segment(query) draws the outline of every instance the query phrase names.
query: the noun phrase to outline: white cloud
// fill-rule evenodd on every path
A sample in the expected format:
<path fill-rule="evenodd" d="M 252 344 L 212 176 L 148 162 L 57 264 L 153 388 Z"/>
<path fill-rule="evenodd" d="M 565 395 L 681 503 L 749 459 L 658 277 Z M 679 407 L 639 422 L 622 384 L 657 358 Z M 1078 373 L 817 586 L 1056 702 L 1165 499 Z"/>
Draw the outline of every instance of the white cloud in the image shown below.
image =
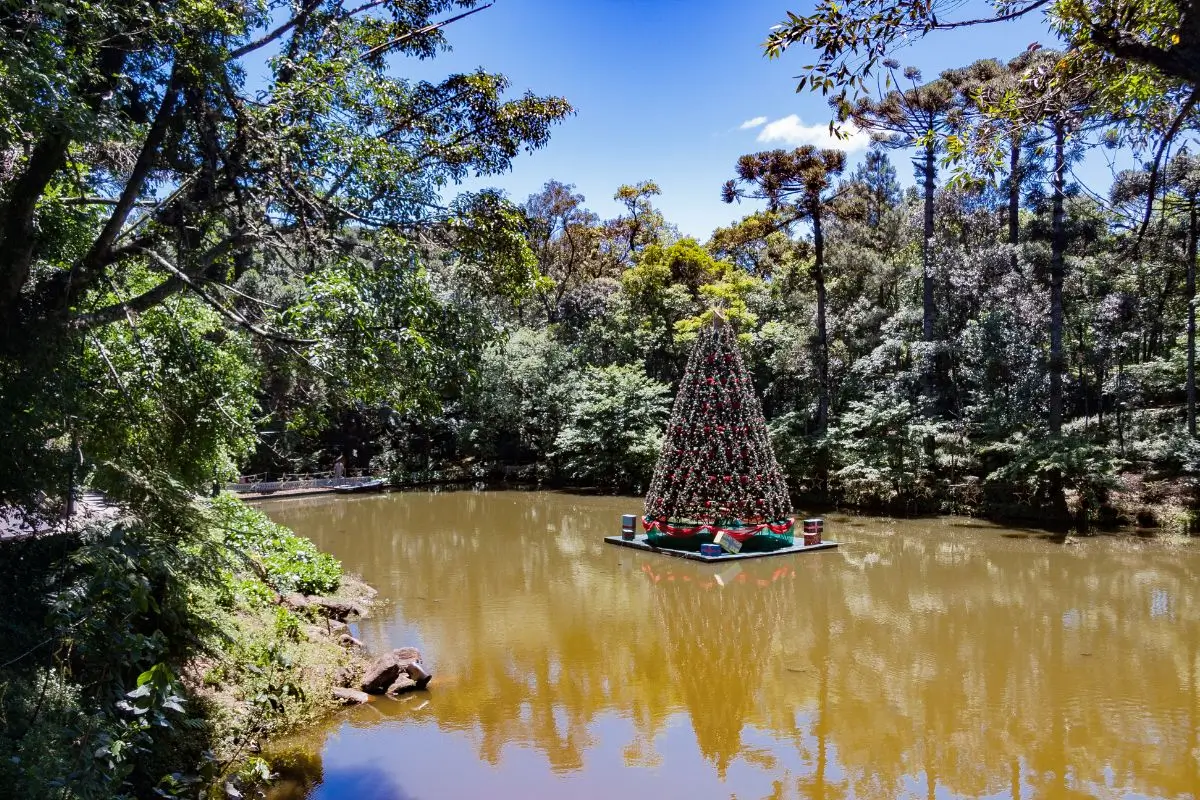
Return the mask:
<path fill-rule="evenodd" d="M 757 137 L 758 142 L 781 142 L 788 145 L 797 146 L 808 144 L 823 148 L 837 149 L 850 152 L 866 149 L 870 144 L 870 136 L 850 123 L 846 123 L 840 126 L 843 134 L 848 138 L 838 138 L 830 133 L 828 123 L 805 126 L 798 115 L 792 114 L 765 124 Z"/>
<path fill-rule="evenodd" d="M 768 118 L 765 116 L 757 116 L 742 123 L 739 127 L 742 130 L 747 130 L 756 128 L 768 122 Z"/>

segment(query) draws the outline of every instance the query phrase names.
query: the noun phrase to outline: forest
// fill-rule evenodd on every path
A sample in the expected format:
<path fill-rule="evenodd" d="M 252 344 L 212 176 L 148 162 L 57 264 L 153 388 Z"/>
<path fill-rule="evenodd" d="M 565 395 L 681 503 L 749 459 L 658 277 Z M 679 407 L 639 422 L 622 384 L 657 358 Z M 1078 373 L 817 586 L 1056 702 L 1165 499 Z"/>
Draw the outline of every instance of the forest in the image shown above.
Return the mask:
<path fill-rule="evenodd" d="M 567 98 L 512 92 L 506 77 L 480 70 L 429 81 L 406 78 L 404 64 L 437 57 L 457 21 L 488 9 L 470 0 L 244 2 L 240 0 L 40 0 L 0 4 L 0 509 L 31 527 L 55 524 L 83 488 L 102 491 L 125 512 L 127 525 L 3 545 L 4 633 L 0 779 L 18 787 L 61 787 L 63 798 L 195 792 L 194 763 L 215 731 L 177 725 L 180 664 L 217 646 L 210 607 L 241 603 L 238 551 L 219 522 L 238 514 L 200 499 L 240 475 L 324 472 L 340 454 L 353 470 L 389 475 L 399 483 L 502 480 L 636 494 L 644 492 L 691 340 L 714 307 L 735 324 L 798 509 L 836 507 L 1040 520 L 1052 527 L 1162 526 L 1189 531 L 1196 498 L 1195 273 L 1200 222 L 1198 20 L 1193 2 L 1021 2 L 958 24 L 940 3 L 830 2 L 765 32 L 765 54 L 803 64 L 800 90 L 825 95 L 834 131 L 869 133 L 873 149 L 852 169 L 843 150 L 811 147 L 745 153 L 710 190 L 744 217 L 701 240 L 684 236 L 656 206 L 663 193 L 651 174 L 611 187 L 623 213 L 601 219 L 564 173 L 529 198 L 455 189 L 464 178 L 502 175 L 575 112 Z M 930 75 L 894 60 L 897 42 L 1048 10 L 1056 43 Z M 1100 187 L 1080 183 L 1073 167 L 1098 147 L 1133 155 L 1139 165 Z M 912 161 L 913 186 L 892 165 L 897 153 Z M 248 522 L 277 548 L 304 548 Z M 214 759 L 204 781 L 223 776 L 230 762 Z M 72 759 L 82 741 L 95 758 Z"/>
<path fill-rule="evenodd" d="M 312 409 L 287 392 L 270 395 L 272 429 L 289 432 L 257 451 L 252 472 L 317 471 L 340 451 L 357 467 L 405 481 L 496 478 L 639 493 L 653 468 L 663 424 L 696 329 L 713 306 L 725 309 L 735 322 L 793 491 L 805 504 L 1045 520 L 1086 530 L 1094 523 L 1189 526 L 1198 453 L 1195 441 L 1194 309 L 1200 158 L 1179 142 L 1139 169 L 1121 171 L 1103 195 L 1073 179 L 1072 167 L 1087 151 L 1123 135 L 1118 120 L 1082 103 L 1023 116 L 999 134 L 1000 159 L 987 173 L 966 154 L 955 161 L 929 130 L 963 141 L 998 135 L 987 108 L 1063 54 L 1041 50 L 1004 63 L 988 59 L 932 78 L 888 65 L 896 90 L 842 108 L 842 121 L 872 132 L 877 143 L 853 171 L 842 152 L 805 147 L 748 154 L 729 166 L 730 182 L 713 188 L 727 202 L 761 206 L 702 242 L 682 236 L 654 205 L 659 188 L 652 179 L 616 187 L 625 214 L 601 220 L 569 183 L 553 179 L 517 207 L 533 276 L 518 296 L 456 296 L 454 279 L 432 269 L 424 275 L 432 295 L 448 298 L 440 319 L 468 320 L 473 339 L 445 341 L 446 353 L 470 354 L 471 371 L 444 370 L 427 403 L 332 408 L 306 436 L 294 421 Z M 887 148 L 911 154 L 917 185 L 903 191 Z"/>

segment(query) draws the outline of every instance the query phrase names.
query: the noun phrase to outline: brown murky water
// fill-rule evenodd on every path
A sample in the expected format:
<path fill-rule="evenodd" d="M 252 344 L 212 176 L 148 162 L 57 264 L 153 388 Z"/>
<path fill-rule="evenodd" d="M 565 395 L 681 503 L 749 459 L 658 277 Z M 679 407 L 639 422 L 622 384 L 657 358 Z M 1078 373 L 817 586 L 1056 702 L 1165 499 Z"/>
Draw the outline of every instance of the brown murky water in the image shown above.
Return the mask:
<path fill-rule="evenodd" d="M 264 510 L 336 555 L 394 602 L 358 627 L 372 648 L 417 644 L 436 674 L 430 691 L 347 711 L 284 743 L 308 783 L 283 785 L 276 797 L 405 799 L 474 798 L 703 798 L 1194 797 L 1200 789 L 1200 553 L 1137 540 L 1101 538 L 1064 546 L 1037 535 L 959 519 L 909 521 L 837 516 L 827 520 L 826 536 L 843 544 L 835 550 L 718 566 L 687 562 L 603 544 L 638 500 L 535 493 L 453 492 L 279 501 Z"/>

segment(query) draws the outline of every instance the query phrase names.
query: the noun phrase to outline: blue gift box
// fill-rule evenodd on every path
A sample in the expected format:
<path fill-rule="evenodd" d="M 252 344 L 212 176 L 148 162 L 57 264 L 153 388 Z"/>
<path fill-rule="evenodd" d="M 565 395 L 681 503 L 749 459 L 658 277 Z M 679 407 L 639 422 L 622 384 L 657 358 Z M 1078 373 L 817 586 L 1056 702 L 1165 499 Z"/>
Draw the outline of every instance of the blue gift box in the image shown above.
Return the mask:
<path fill-rule="evenodd" d="M 700 554 L 706 556 L 718 556 L 722 554 L 722 549 L 717 543 L 705 543 L 700 545 Z"/>

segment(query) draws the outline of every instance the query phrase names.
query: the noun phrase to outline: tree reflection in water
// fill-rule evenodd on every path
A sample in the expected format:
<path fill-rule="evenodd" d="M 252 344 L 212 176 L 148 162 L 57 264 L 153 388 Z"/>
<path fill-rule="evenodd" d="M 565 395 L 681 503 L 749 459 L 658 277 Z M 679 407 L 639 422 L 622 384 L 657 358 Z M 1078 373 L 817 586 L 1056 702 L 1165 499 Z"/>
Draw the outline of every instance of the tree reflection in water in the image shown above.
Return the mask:
<path fill-rule="evenodd" d="M 355 710 L 291 741 L 299 749 L 335 754 L 348 729 L 368 738 L 428 736 L 434 749 L 468 742 L 471 754 L 426 775 L 401 756 L 388 766 L 394 781 L 420 796 L 448 796 L 457 790 L 519 797 L 532 779 L 595 798 L 635 783 L 716 796 L 795 798 L 977 796 L 1187 796 L 1200 785 L 1197 754 L 1200 605 L 1194 592 L 1198 556 L 1145 542 L 1100 539 L 1069 547 L 1033 535 L 1007 539 L 1002 528 L 949 521 L 830 520 L 829 530 L 845 543 L 836 551 L 743 562 L 737 571 L 609 547 L 600 541 L 638 501 L 544 493 L 462 492 L 291 501 L 267 506 L 271 515 L 331 550 L 393 602 L 360 626 L 368 645 L 419 644 L 436 671 L 430 694 Z"/>

